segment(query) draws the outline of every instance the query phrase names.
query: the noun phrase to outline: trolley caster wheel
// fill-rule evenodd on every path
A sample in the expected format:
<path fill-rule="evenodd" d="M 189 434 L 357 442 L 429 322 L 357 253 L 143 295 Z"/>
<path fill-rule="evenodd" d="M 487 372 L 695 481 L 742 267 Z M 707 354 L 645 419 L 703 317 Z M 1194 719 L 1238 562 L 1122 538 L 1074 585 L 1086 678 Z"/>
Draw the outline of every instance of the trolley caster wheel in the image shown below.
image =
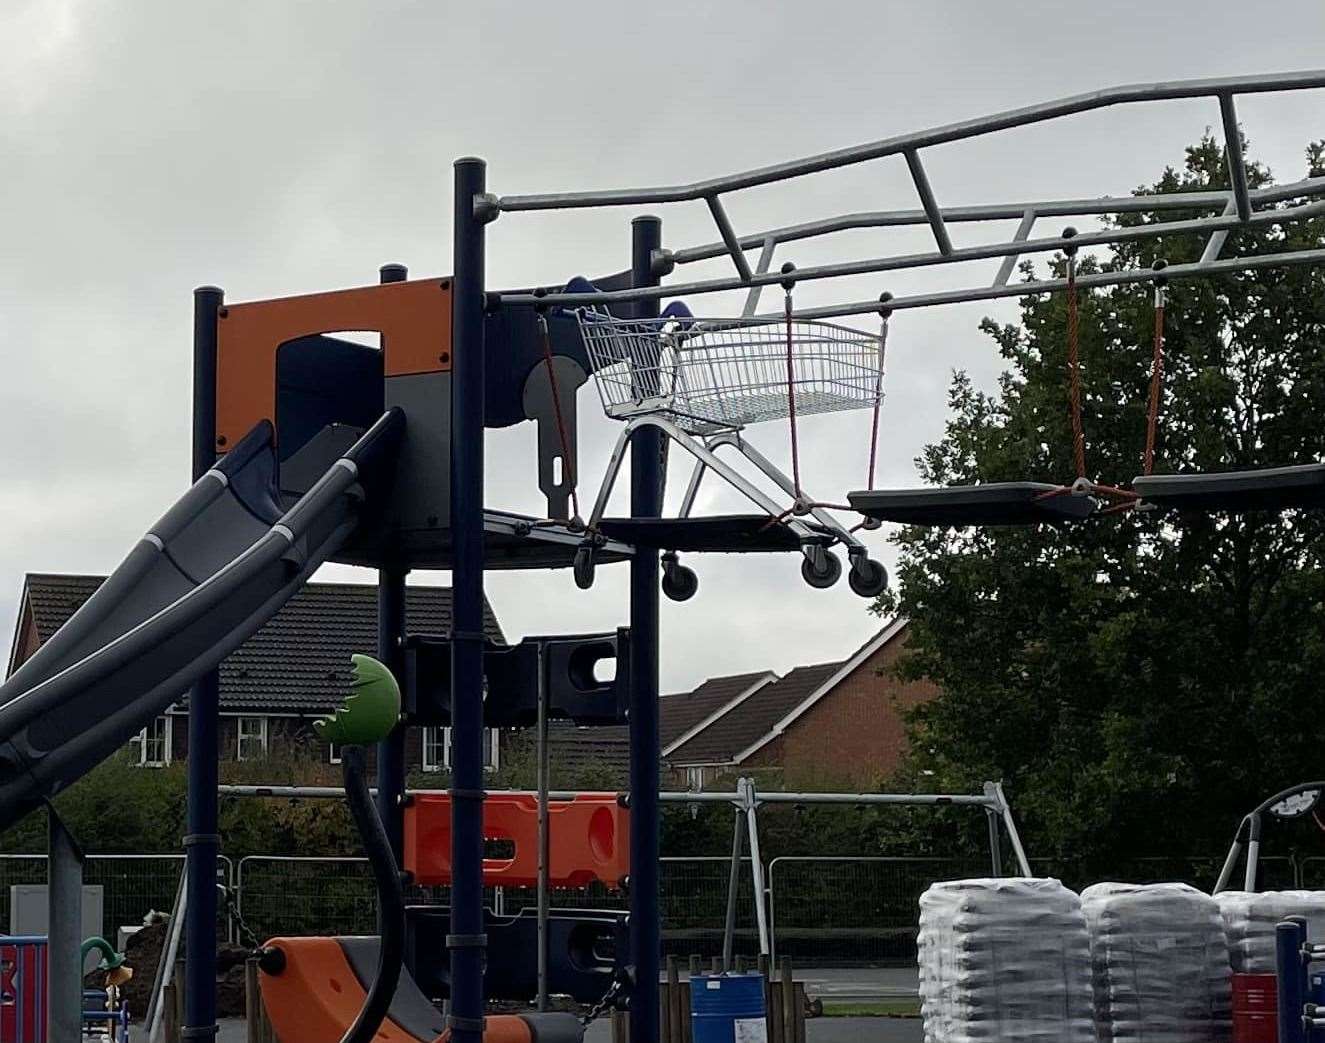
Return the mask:
<path fill-rule="evenodd" d="M 841 561 L 836 555 L 821 547 L 814 547 L 804 558 L 801 565 L 802 576 L 806 583 L 814 588 L 825 589 L 834 585 L 840 577 L 842 569 Z"/>
<path fill-rule="evenodd" d="M 578 588 L 584 590 L 590 589 L 594 582 L 595 568 L 594 551 L 592 547 L 583 545 L 576 549 L 573 565 L 573 573 L 575 582 Z"/>
<path fill-rule="evenodd" d="M 670 560 L 664 556 L 661 586 L 663 592 L 671 601 L 682 602 L 694 597 L 698 587 L 698 577 L 694 570 L 679 563 L 675 556 L 671 556 Z"/>
<path fill-rule="evenodd" d="M 889 577 L 886 568 L 876 560 L 860 555 L 851 562 L 848 578 L 849 586 L 854 593 L 865 598 L 875 598 L 887 589 Z"/>

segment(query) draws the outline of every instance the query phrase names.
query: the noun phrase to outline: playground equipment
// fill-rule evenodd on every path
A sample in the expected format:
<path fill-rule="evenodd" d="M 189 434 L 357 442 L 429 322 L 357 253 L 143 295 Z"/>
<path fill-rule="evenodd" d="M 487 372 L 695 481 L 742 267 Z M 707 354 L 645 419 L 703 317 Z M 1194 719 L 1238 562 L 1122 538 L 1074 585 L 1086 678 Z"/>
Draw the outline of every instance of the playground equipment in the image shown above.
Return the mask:
<path fill-rule="evenodd" d="M 904 309 L 1068 290 L 1066 280 L 1011 283 L 1017 257 L 1178 234 L 1209 235 L 1201 260 L 1154 270 L 1102 271 L 1072 279 L 1072 291 L 1325 261 L 1325 248 L 1222 257 L 1230 231 L 1325 214 L 1325 177 L 1255 191 L 1248 187 L 1235 106 L 1238 95 L 1325 88 L 1325 71 L 1150 84 L 1091 93 L 691 184 L 544 195 L 490 195 L 481 159 L 456 162 L 453 275 L 408 281 L 401 266 L 384 267 L 377 286 L 237 305 L 209 286 L 195 293 L 193 488 L 151 529 L 89 603 L 0 689 L 0 827 L 7 826 L 120 747 L 188 687 L 190 720 L 186 1029 L 206 1037 L 214 1021 L 214 954 L 207 951 L 216 916 L 216 761 L 217 664 L 276 611 L 324 560 L 379 568 L 379 658 L 399 677 L 408 645 L 403 583 L 410 568 L 451 568 L 454 594 L 449 709 L 453 754 L 452 813 L 451 1034 L 456 1043 L 477 1043 L 483 1028 L 482 749 L 484 706 L 483 574 L 485 569 L 573 567 L 582 583 L 598 564 L 630 561 L 630 656 L 618 704 L 630 727 L 631 1039 L 651 1043 L 658 1032 L 658 597 L 661 578 L 673 598 L 691 595 L 697 578 L 678 561 L 680 552 L 797 551 L 808 579 L 825 585 L 835 578 L 830 549 L 846 545 L 857 592 L 876 590 L 885 579 L 859 550 L 852 528 L 830 520 L 834 509 L 863 514 L 862 529 L 898 505 L 872 487 L 849 496 L 846 508 L 807 497 L 793 448 L 791 488 L 754 454 L 743 429 L 760 418 L 785 417 L 797 447 L 796 413 L 846 403 L 879 411 L 884 333 L 836 333 L 819 323 L 860 314 L 892 324 Z M 942 207 L 925 173 L 922 150 L 1115 105 L 1179 98 L 1217 100 L 1229 158 L 1229 190 Z M 489 292 L 485 280 L 485 226 L 503 215 L 549 209 L 661 205 L 702 200 L 714 218 L 719 242 L 665 250 L 656 216 L 633 220 L 629 271 L 581 285 Z M 1269 472 L 1134 482 L 1125 491 L 1090 480 L 1078 457 L 1076 481 L 1052 489 L 925 490 L 921 505 L 943 524 L 987 524 L 1009 515 L 1030 522 L 1135 504 L 1147 489 L 1172 504 L 1234 510 L 1254 501 L 1313 506 L 1321 495 L 1300 475 Z M 728 218 L 724 196 L 886 157 L 905 160 L 922 207 L 918 210 L 857 213 L 741 236 Z M 606 399 L 630 427 L 631 507 L 627 518 L 576 518 L 575 389 L 601 370 L 600 393 L 613 365 L 628 374 Z M 661 519 L 665 436 L 699 460 L 692 486 L 709 470 L 743 488 L 714 450 L 727 444 L 780 487 L 786 498 L 734 519 L 690 517 Z M 987 285 L 797 310 L 790 295 L 803 282 L 981 260 L 1000 262 Z M 484 505 L 483 428 L 538 423 L 538 479 L 549 517 L 525 518 Z M 770 271 L 777 247 L 849 228 L 928 225 L 936 250 Z M 678 420 L 704 368 L 689 365 L 726 344 L 740 361 L 760 350 L 771 365 L 774 329 L 782 332 L 779 376 L 718 375 L 705 401 L 733 412 L 714 429 Z M 378 806 L 394 855 L 401 851 L 404 731 L 397 727 L 378 749 Z M 1041 218 L 1177 210 L 1207 215 L 1031 239 Z M 743 322 L 660 313 L 660 300 L 747 289 Z M 1021 219 L 1012 240 L 957 248 L 949 224 Z M 679 265 L 730 256 L 735 277 L 661 284 Z M 781 315 L 756 312 L 762 287 L 777 283 L 786 292 Z M 332 336 L 344 331 L 379 332 L 381 350 Z"/>
<path fill-rule="evenodd" d="M 1266 799 L 1241 820 L 1212 893 L 1216 894 L 1229 889 L 1239 862 L 1245 853 L 1245 867 L 1241 890 L 1252 893 L 1258 890 L 1258 870 L 1264 823 L 1268 814 L 1270 821 L 1286 822 L 1309 817 L 1325 832 L 1325 824 L 1321 820 L 1318 809 L 1322 795 L 1325 791 L 1325 782 L 1305 782 L 1287 788 Z"/>
<path fill-rule="evenodd" d="M 0 1040 L 16 1043 L 53 1043 L 58 1037 L 49 1024 L 47 1010 L 49 942 L 47 936 L 2 936 L 0 940 Z M 101 937 L 85 939 L 77 953 L 80 971 L 89 953 L 95 950 L 103 954 L 97 969 L 105 974 L 104 989 L 81 989 L 81 1027 L 86 1032 L 100 1032 L 98 1038 L 114 1043 L 127 1043 L 130 1021 L 128 1011 L 121 1002 L 118 988 L 132 977 L 133 969 L 126 964 L 124 957 Z"/>

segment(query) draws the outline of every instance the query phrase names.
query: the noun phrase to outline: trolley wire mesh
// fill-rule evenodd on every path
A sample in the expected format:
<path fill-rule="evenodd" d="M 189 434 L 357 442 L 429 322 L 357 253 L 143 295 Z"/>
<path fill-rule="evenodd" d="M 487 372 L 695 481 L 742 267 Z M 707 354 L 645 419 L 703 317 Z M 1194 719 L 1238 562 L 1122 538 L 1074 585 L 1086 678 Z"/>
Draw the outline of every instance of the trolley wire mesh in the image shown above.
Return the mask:
<path fill-rule="evenodd" d="M 786 418 L 792 408 L 800 415 L 869 408 L 880 399 L 883 358 L 883 338 L 849 327 L 818 321 L 792 320 L 789 368 L 787 326 L 783 321 L 736 319 L 621 319 L 583 308 L 577 314 L 602 404 L 608 416 L 622 420 L 641 415 L 663 416 L 693 436 L 740 429 L 748 424 Z"/>

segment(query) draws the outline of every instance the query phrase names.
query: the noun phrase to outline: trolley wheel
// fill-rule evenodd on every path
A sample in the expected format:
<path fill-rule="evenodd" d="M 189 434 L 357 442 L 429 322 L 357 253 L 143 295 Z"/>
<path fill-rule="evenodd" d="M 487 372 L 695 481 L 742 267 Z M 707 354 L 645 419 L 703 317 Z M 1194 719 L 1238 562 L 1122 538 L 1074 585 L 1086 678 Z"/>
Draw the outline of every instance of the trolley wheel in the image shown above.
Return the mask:
<path fill-rule="evenodd" d="M 576 551 L 573 564 L 574 581 L 579 589 L 585 590 L 590 589 L 594 581 L 595 570 L 594 549 L 587 545 L 580 545 Z"/>
<path fill-rule="evenodd" d="M 852 561 L 848 576 L 849 585 L 852 591 L 861 597 L 874 598 L 881 594 L 887 589 L 889 577 L 886 568 L 876 560 L 860 555 Z"/>
<path fill-rule="evenodd" d="M 694 597 L 698 587 L 698 577 L 694 570 L 680 563 L 673 557 L 671 561 L 664 561 L 661 591 L 670 599 L 679 603 Z"/>
<path fill-rule="evenodd" d="M 840 577 L 842 569 L 841 561 L 837 556 L 822 547 L 814 546 L 804 558 L 801 565 L 802 576 L 806 583 L 818 589 L 825 589 L 834 585 Z"/>

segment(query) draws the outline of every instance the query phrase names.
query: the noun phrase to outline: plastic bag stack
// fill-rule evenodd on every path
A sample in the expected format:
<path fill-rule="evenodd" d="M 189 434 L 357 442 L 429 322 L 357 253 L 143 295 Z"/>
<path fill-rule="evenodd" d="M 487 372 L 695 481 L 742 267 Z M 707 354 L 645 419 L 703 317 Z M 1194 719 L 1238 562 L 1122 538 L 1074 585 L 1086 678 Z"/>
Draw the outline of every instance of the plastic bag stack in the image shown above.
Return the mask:
<path fill-rule="evenodd" d="M 1224 918 L 1232 969 L 1236 973 L 1271 974 L 1276 973 L 1275 942 L 1275 926 L 1289 915 L 1306 917 L 1308 941 L 1325 941 L 1325 891 L 1286 891 L 1258 892 L 1226 891 L 1213 896 Z"/>
<path fill-rule="evenodd" d="M 1146 884 L 1100 883 L 1082 892 L 1082 904 L 1090 934 L 1093 967 L 1095 1018 L 1101 1043 L 1224 1043 L 1231 1035 L 1231 974 L 1224 925 L 1218 904 L 1209 896 L 1183 883 Z"/>
<path fill-rule="evenodd" d="M 918 950 L 925 1043 L 991 1043 L 1010 1039 L 1025 1043 L 1095 1043 L 1089 936 L 1079 897 L 1054 879 L 1008 878 L 941 882 L 931 885 L 921 897 Z"/>

